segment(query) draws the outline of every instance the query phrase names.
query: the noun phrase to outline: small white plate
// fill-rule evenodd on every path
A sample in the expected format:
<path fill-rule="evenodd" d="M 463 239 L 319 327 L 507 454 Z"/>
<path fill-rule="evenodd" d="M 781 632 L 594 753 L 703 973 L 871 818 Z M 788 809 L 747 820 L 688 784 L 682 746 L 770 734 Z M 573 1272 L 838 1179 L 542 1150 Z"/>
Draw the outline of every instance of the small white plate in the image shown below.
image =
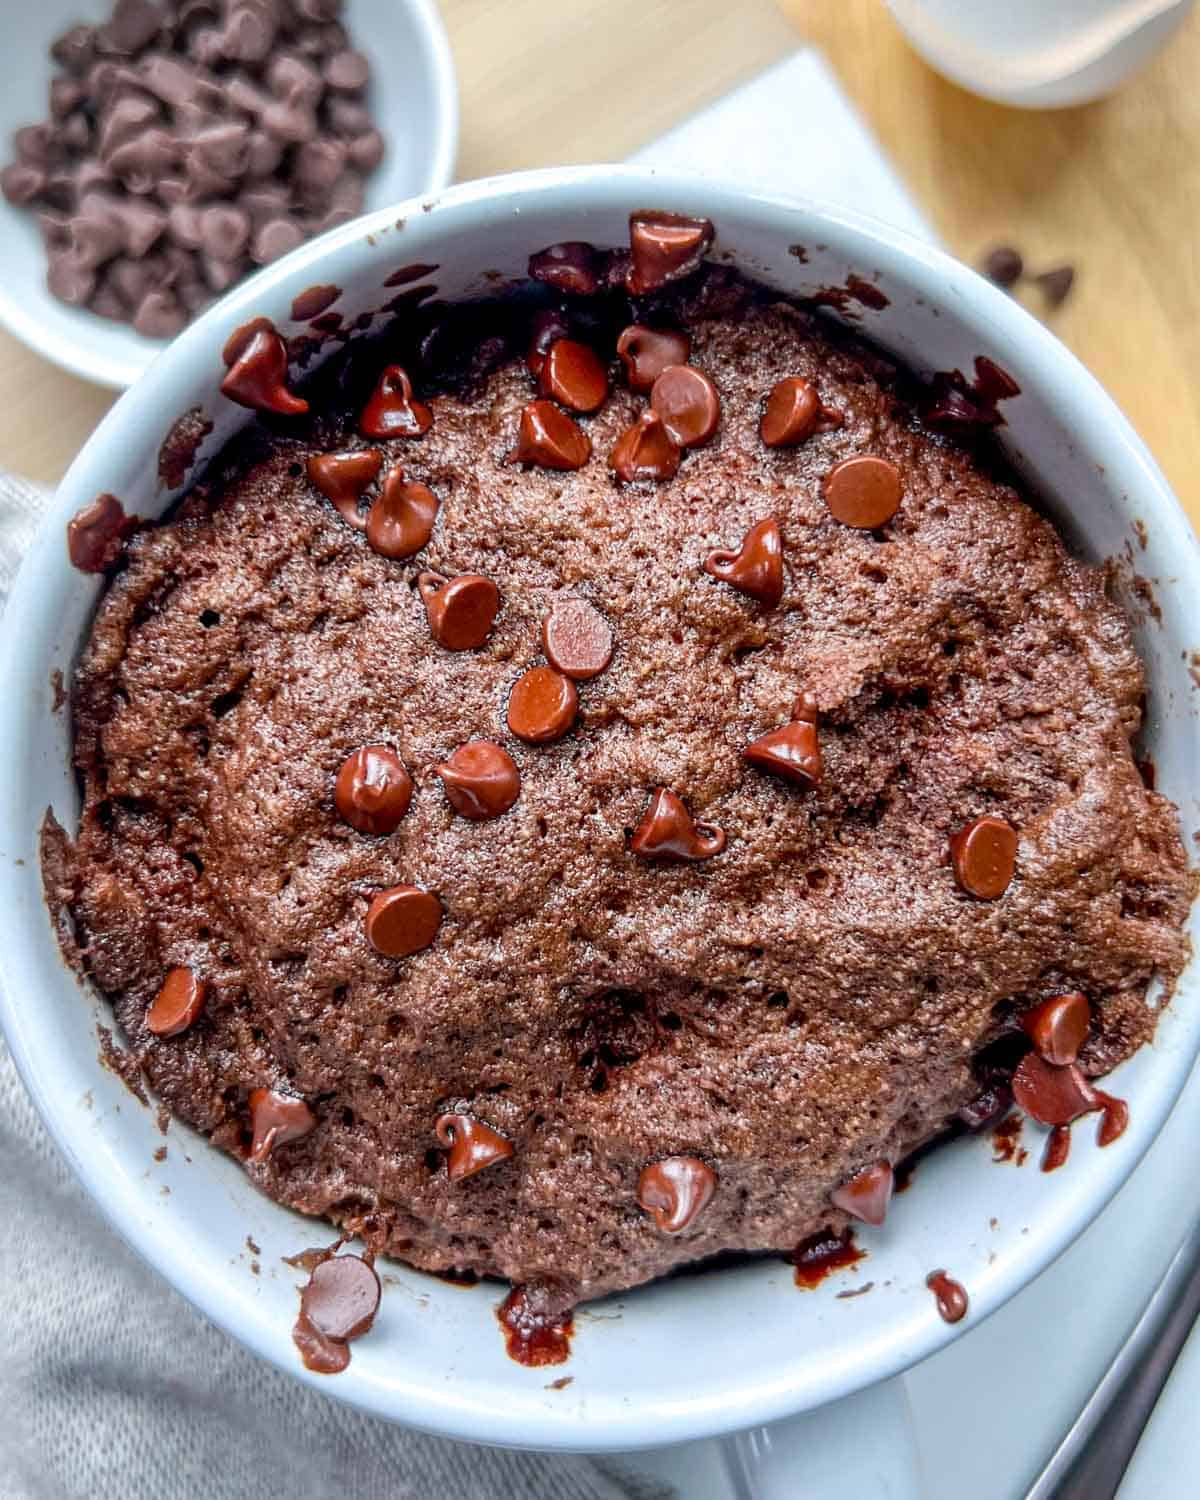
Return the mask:
<path fill-rule="evenodd" d="M 449 43 L 434 0 L 346 0 L 342 19 L 355 47 L 369 57 L 372 69 L 369 103 L 389 148 L 383 162 L 366 183 L 366 211 L 444 188 L 452 179 L 458 131 L 457 88 Z M 167 343 L 143 337 L 129 325 L 108 320 L 58 301 L 46 287 L 46 254 L 34 216 L 0 198 L 0 322 L 37 353 L 80 376 L 116 390 L 131 386 Z M 36 4 L 6 7 L 6 44 L 0 82 L 0 165 L 13 159 L 12 134 L 18 127 L 47 118 L 49 82 L 57 70 L 49 56 L 49 44 L 73 24 L 103 22 L 112 12 L 112 0 L 37 0 Z"/>

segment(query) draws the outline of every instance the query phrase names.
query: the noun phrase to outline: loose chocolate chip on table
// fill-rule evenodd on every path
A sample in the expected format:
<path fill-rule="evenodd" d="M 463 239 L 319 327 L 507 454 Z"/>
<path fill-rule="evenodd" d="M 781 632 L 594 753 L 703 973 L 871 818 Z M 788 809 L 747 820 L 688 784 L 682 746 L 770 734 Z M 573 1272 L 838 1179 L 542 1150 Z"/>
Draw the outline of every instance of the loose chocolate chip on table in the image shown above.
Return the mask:
<path fill-rule="evenodd" d="M 400 365 L 389 365 L 382 373 L 375 389 L 360 419 L 359 428 L 365 436 L 376 439 L 417 438 L 429 430 L 433 419 L 432 408 L 414 398 L 412 383 L 405 370 Z"/>
<path fill-rule="evenodd" d="M 369 1331 L 377 1312 L 381 1295 L 380 1281 L 372 1266 L 358 1256 L 338 1255 L 322 1261 L 313 1269 L 309 1281 L 301 1293 L 301 1310 L 311 1325 L 327 1338 L 343 1342 L 353 1341 Z"/>
<path fill-rule="evenodd" d="M 630 427 L 620 435 L 609 456 L 609 465 L 620 480 L 629 483 L 645 480 L 658 481 L 670 480 L 677 473 L 683 452 L 669 433 L 660 415 L 651 408 L 647 408 Z"/>
<path fill-rule="evenodd" d="M 158 1037 L 174 1037 L 189 1029 L 203 1011 L 208 986 L 191 968 L 177 966 L 169 971 L 154 1001 L 148 1009 L 145 1021 L 146 1029 Z"/>
<path fill-rule="evenodd" d="M 451 1182 L 461 1181 L 512 1156 L 514 1151 L 512 1144 L 490 1126 L 465 1113 L 445 1113 L 438 1117 L 435 1126 L 436 1139 L 448 1151 L 447 1174 Z"/>
<path fill-rule="evenodd" d="M 598 290 L 599 284 L 595 248 L 587 242 L 563 242 L 549 247 L 531 256 L 528 263 L 529 276 L 561 291 L 581 295 L 591 295 Z"/>
<path fill-rule="evenodd" d="M 690 355 L 691 341 L 687 334 L 677 330 L 653 328 L 636 323 L 625 328 L 619 336 L 616 348 L 625 368 L 629 387 L 636 392 L 648 395 L 656 380 L 668 366 L 686 365 Z"/>
<path fill-rule="evenodd" d="M 541 395 L 577 412 L 588 413 L 596 411 L 603 403 L 608 393 L 608 378 L 605 366 L 592 348 L 573 339 L 559 338 L 549 345 L 539 376 L 539 388 Z"/>
<path fill-rule="evenodd" d="M 988 253 L 982 264 L 983 273 L 997 285 L 1007 289 L 1012 288 L 1022 277 L 1024 270 L 1024 262 L 1021 253 L 1012 246 L 1002 245 L 994 248 Z"/>
<path fill-rule="evenodd" d="M 557 671 L 577 681 L 590 680 L 603 672 L 611 660 L 613 649 L 612 629 L 605 617 L 587 600 L 574 596 L 557 599 L 542 623 L 542 641 L 547 660 Z"/>
<path fill-rule="evenodd" d="M 1015 1101 L 1026 1114 L 1045 1125 L 1065 1125 L 1082 1115 L 1103 1107 L 1101 1097 L 1075 1064 L 1057 1066 L 1044 1060 L 1036 1051 L 1031 1051 L 1022 1059 L 1013 1075 L 1012 1088 Z"/>
<path fill-rule="evenodd" d="M 275 1148 L 306 1136 L 316 1125 L 316 1117 L 303 1099 L 266 1088 L 257 1088 L 248 1096 L 251 1114 L 252 1140 L 249 1156 L 251 1162 L 264 1162 Z"/>
<path fill-rule="evenodd" d="M 950 838 L 950 851 L 953 870 L 959 886 L 969 894 L 983 900 L 995 900 L 1003 895 L 1014 877 L 1019 841 L 1018 834 L 1005 819 L 989 815 L 972 820 Z"/>
<path fill-rule="evenodd" d="M 1043 292 L 1049 304 L 1053 307 L 1058 307 L 1064 302 L 1072 290 L 1075 278 L 1075 269 L 1068 264 L 1037 275 L 1033 279 Z"/>
<path fill-rule="evenodd" d="M 569 471 L 581 468 L 591 455 L 591 440 L 574 420 L 549 400 L 539 399 L 526 404 L 521 413 L 516 445 L 506 456 L 505 462 L 509 464 L 525 463 L 555 470 Z"/>
<path fill-rule="evenodd" d="M 799 377 L 787 377 L 776 383 L 766 399 L 760 423 L 760 436 L 767 447 L 795 446 L 804 442 L 817 431 L 823 416 L 822 404 L 813 384 Z"/>
<path fill-rule="evenodd" d="M 784 586 L 782 537 L 778 523 L 772 518 L 766 518 L 747 531 L 737 552 L 718 549 L 710 553 L 704 563 L 704 570 L 713 577 L 771 608 L 777 607 L 782 599 Z"/>
<path fill-rule="evenodd" d="M 704 860 L 719 854 L 726 846 L 726 837 L 723 831 L 712 826 L 696 823 L 680 798 L 665 787 L 659 787 L 654 793 L 648 808 L 630 841 L 631 852 L 640 857 L 650 859 Z"/>
<path fill-rule="evenodd" d="M 692 365 L 676 365 L 665 368 L 654 382 L 650 398 L 651 407 L 658 413 L 672 439 L 683 448 L 702 446 L 712 439 L 720 420 L 721 408 L 719 395 L 711 379 Z"/>
<path fill-rule="evenodd" d="M 540 376 L 549 349 L 555 341 L 569 336 L 570 329 L 565 315 L 557 309 L 543 309 L 533 316 L 530 327 L 530 341 L 526 358 L 526 365 L 535 378 Z"/>
<path fill-rule="evenodd" d="M 239 404 L 258 411 L 288 415 L 301 415 L 309 410 L 308 402 L 292 394 L 287 385 L 288 365 L 286 347 L 281 336 L 275 331 L 261 330 L 255 333 L 228 371 L 220 386 L 222 394 Z"/>
<path fill-rule="evenodd" d="M 517 801 L 521 786 L 519 770 L 509 754 L 501 747 L 489 741 L 473 741 L 459 747 L 446 762 L 436 767 L 435 772 L 443 781 L 447 799 L 458 813 L 474 821 L 490 820 L 508 811 Z"/>
<path fill-rule="evenodd" d="M 1091 1013 L 1087 997 L 1078 992 L 1070 992 L 1048 998 L 1024 1013 L 1020 1019 L 1021 1026 L 1033 1042 L 1037 1051 L 1045 1061 L 1057 1065 L 1067 1065 L 1075 1062 L 1090 1029 Z"/>
<path fill-rule="evenodd" d="M 807 788 L 818 785 L 822 774 L 822 758 L 818 735 L 818 717 L 816 701 L 806 693 L 800 697 L 795 707 L 791 722 L 756 739 L 743 752 L 743 758 L 757 768 L 783 777 Z"/>
<path fill-rule="evenodd" d="M 126 514 L 120 501 L 111 494 L 103 493 L 74 516 L 66 528 L 68 553 L 71 564 L 81 571 L 92 573 L 104 572 L 115 564 L 121 555 L 126 540 L 137 524 L 137 519 Z"/>
<path fill-rule="evenodd" d="M 403 559 L 414 555 L 427 544 L 431 536 L 440 505 L 437 496 L 425 484 L 405 480 L 401 466 L 395 464 L 384 479 L 379 496 L 371 506 L 366 519 L 366 532 L 368 543 L 375 552 L 393 559 Z"/>
<path fill-rule="evenodd" d="M 894 1174 L 892 1166 L 886 1161 L 879 1161 L 865 1168 L 832 1192 L 831 1199 L 835 1206 L 866 1223 L 876 1226 L 884 1224 L 894 1187 Z"/>
<path fill-rule="evenodd" d="M 857 529 L 872 530 L 882 526 L 894 517 L 900 506 L 903 490 L 900 472 L 890 461 L 870 455 L 857 455 L 834 466 L 825 477 L 822 488 L 823 497 L 831 514 L 840 523 Z"/>
<path fill-rule="evenodd" d="M 418 577 L 418 590 L 425 606 L 431 632 L 436 640 L 447 649 L 458 651 L 478 648 L 483 645 L 490 633 L 500 606 L 499 591 L 491 580 L 477 574 L 464 574 L 448 580 L 443 575 L 425 571 Z"/>
<path fill-rule="evenodd" d="M 348 522 L 362 529 L 366 523 L 359 511 L 358 503 L 361 496 L 378 475 L 384 457 L 378 449 L 367 449 L 309 456 L 306 462 L 308 478 Z"/>
<path fill-rule="evenodd" d="M 657 1228 L 664 1233 L 679 1234 L 689 1227 L 711 1200 L 717 1185 L 717 1175 L 707 1164 L 694 1157 L 683 1155 L 664 1158 L 644 1166 L 639 1177 L 637 1199 L 640 1207 L 651 1215 Z"/>
<path fill-rule="evenodd" d="M 365 927 L 368 940 L 373 948 L 384 957 L 399 958 L 410 956 L 429 947 L 435 939 L 443 918 L 442 906 L 435 894 L 410 885 L 398 885 L 379 892 L 372 899 L 366 916 Z"/>
<path fill-rule="evenodd" d="M 335 782 L 334 800 L 338 813 L 347 824 L 364 834 L 381 835 L 392 833 L 408 811 L 413 793 L 413 782 L 398 754 L 389 746 L 377 744 L 359 748 L 348 756 L 340 768 Z"/>
<path fill-rule="evenodd" d="M 569 678 L 547 666 L 537 666 L 526 671 L 517 681 L 510 696 L 507 719 L 510 730 L 517 737 L 530 743 L 543 744 L 559 740 L 571 727 L 578 711 L 578 694 L 574 684 Z"/>
<path fill-rule="evenodd" d="M 626 277 L 627 289 L 635 295 L 643 295 L 689 274 L 698 268 L 705 252 L 714 237 L 714 227 L 710 220 L 666 212 L 643 211 L 630 216 L 631 265 Z"/>

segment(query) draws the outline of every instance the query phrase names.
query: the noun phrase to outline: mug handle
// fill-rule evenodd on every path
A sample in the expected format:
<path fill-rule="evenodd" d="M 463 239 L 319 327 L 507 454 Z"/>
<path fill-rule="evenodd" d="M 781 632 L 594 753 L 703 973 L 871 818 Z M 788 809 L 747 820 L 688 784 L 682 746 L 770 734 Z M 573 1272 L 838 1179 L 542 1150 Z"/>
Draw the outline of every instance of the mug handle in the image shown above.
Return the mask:
<path fill-rule="evenodd" d="M 918 1454 L 904 1378 L 896 1376 L 820 1409 L 722 1438 L 719 1446 L 736 1500 L 827 1500 L 830 1495 L 841 1494 L 872 1500 L 921 1500 Z"/>

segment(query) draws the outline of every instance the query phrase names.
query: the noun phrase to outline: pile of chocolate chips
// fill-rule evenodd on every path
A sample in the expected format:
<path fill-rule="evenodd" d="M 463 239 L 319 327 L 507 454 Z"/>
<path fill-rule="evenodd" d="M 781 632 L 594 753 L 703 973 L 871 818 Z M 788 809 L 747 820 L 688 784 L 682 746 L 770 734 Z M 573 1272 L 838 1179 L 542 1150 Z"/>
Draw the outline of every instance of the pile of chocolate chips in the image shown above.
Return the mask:
<path fill-rule="evenodd" d="M 133 326 L 147 337 L 169 337 L 255 266 L 274 260 L 315 234 L 352 218 L 362 209 L 364 179 L 381 161 L 385 145 L 364 101 L 370 68 L 338 22 L 343 0 L 117 0 L 108 24 L 75 26 L 54 42 L 50 53 L 61 70 L 49 86 L 50 119 L 15 132 L 16 159 L 0 173 L 0 187 L 9 201 L 36 213 L 48 252 L 48 285 L 57 298 Z"/>

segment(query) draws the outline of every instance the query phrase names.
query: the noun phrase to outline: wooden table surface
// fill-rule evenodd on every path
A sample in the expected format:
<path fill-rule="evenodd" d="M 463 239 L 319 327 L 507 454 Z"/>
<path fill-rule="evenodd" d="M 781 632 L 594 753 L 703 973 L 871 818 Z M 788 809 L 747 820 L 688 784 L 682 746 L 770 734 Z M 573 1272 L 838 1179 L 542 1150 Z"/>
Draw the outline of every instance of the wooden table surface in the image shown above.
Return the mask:
<path fill-rule="evenodd" d="M 462 106 L 461 177 L 537 165 L 619 159 L 808 38 L 821 47 L 950 248 L 972 262 L 997 241 L 1016 245 L 1034 268 L 1072 262 L 1078 273 L 1075 291 L 1051 324 L 1108 387 L 1139 428 L 1196 522 L 1200 523 L 1200 254 L 1200 88 L 1200 9 L 1159 59 L 1112 100 L 1070 111 L 1027 113 L 984 103 L 936 77 L 909 49 L 879 0 L 663 0 L 442 0 L 459 70 Z M 43 481 L 55 481 L 112 400 L 110 395 L 58 371 L 0 332 L 0 463 Z"/>

